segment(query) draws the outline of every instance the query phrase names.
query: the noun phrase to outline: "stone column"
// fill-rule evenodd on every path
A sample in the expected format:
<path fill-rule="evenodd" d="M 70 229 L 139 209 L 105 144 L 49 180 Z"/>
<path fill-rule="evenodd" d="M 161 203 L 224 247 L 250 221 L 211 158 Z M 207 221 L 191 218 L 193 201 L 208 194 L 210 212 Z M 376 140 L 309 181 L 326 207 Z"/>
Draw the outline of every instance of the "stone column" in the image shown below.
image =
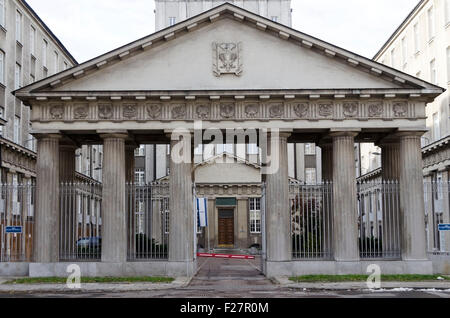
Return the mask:
<path fill-rule="evenodd" d="M 399 163 L 400 171 L 399 175 L 400 179 L 400 209 L 402 236 L 401 243 L 403 260 L 427 260 L 426 247 L 426 241 L 424 219 L 425 215 L 424 210 L 424 200 L 422 163 L 421 140 L 422 132 L 405 132 L 400 134 L 400 161 Z"/>
<path fill-rule="evenodd" d="M 449 189 L 449 171 L 447 166 L 446 168 L 441 171 L 442 173 L 442 186 L 440 190 L 442 192 L 443 212 L 443 223 L 447 224 L 450 223 L 450 203 L 449 198 L 450 200 Z M 446 231 L 447 232 L 442 232 L 441 236 L 442 235 L 444 235 L 444 239 L 443 241 L 444 245 L 445 246 L 441 247 L 444 251 L 450 251 L 450 232 Z"/>
<path fill-rule="evenodd" d="M 185 132 L 171 135 L 170 177 L 169 194 L 170 192 L 169 206 L 170 210 L 169 219 L 169 262 L 193 262 L 194 258 L 194 225 L 193 198 L 192 161 L 191 136 L 189 132 Z"/>
<path fill-rule="evenodd" d="M 382 247 L 384 257 L 389 258 L 397 256 L 400 250 L 400 228 L 399 205 L 398 185 L 400 168 L 400 146 L 398 140 L 393 139 L 384 141 L 380 144 L 382 150 L 381 155 L 381 159 L 382 165 L 381 169 L 382 179 L 384 183 L 382 186 L 384 189 L 382 196 L 381 208 L 382 210 L 382 220 L 383 224 L 382 231 Z"/>
<path fill-rule="evenodd" d="M 289 186 L 288 169 L 287 146 L 287 139 L 290 134 L 285 133 L 271 134 L 267 139 L 267 145 L 268 153 L 271 157 L 270 166 L 278 165 L 278 169 L 266 175 L 266 228 L 267 262 L 283 262 L 292 260 L 292 246 L 290 234 L 291 218 L 289 202 Z M 278 159 L 278 163 L 273 161 Z"/>
<path fill-rule="evenodd" d="M 127 258 L 126 202 L 126 189 L 125 184 L 126 180 L 125 145 L 125 139 L 129 136 L 125 133 L 109 133 L 102 134 L 104 159 L 103 172 L 102 209 L 102 262 L 119 263 L 126 262 Z"/>
<path fill-rule="evenodd" d="M 37 176 L 36 203 L 34 241 L 33 245 L 34 249 L 34 261 L 38 263 L 49 263 L 58 262 L 59 258 L 59 239 L 60 219 L 59 210 L 60 206 L 59 197 L 60 190 L 59 163 L 59 140 L 61 136 L 58 134 L 43 134 L 37 136 L 37 162 L 36 166 Z"/>
<path fill-rule="evenodd" d="M 358 133 L 353 131 L 344 131 L 342 132 L 333 132 L 331 135 L 333 139 L 333 238 L 333 243 L 334 259 L 337 261 L 359 261 L 358 230 L 357 197 L 356 181 L 354 139 Z"/>
<path fill-rule="evenodd" d="M 127 235 L 127 249 L 129 248 L 128 254 L 135 255 L 135 236 L 136 232 L 131 229 L 135 228 L 136 221 L 135 208 L 135 194 L 134 187 L 129 189 L 127 193 L 126 202 L 126 207 L 127 215 L 126 213 Z M 135 157 L 134 152 L 137 146 L 133 144 L 127 144 L 125 147 L 125 156 L 126 166 L 125 170 L 126 178 L 126 183 L 130 186 L 135 183 Z M 151 239 L 151 237 L 148 238 Z"/>

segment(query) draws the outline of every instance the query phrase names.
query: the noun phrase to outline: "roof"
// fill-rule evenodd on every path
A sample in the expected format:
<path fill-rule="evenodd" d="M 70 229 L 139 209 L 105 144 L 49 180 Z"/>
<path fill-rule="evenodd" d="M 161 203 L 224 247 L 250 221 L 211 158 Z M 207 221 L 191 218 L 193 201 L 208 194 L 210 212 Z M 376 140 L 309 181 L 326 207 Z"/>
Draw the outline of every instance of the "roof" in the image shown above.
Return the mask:
<path fill-rule="evenodd" d="M 374 60 L 378 58 L 381 53 L 382 52 L 383 52 L 388 45 L 396 36 L 403 27 L 420 9 L 428 0 L 420 0 L 418 4 L 415 7 L 407 16 L 399 26 L 388 39 L 374 56 L 373 58 Z"/>
<path fill-rule="evenodd" d="M 221 17 L 226 17 L 255 26 L 263 32 L 268 32 L 285 40 L 310 49 L 318 53 L 360 69 L 377 76 L 396 83 L 402 87 L 415 88 L 418 93 L 435 97 L 441 94 L 445 89 L 395 69 L 336 46 L 246 10 L 229 3 L 225 3 L 214 8 L 145 37 L 137 40 L 64 71 L 19 89 L 13 93 L 24 101 L 38 92 L 49 92 L 54 88 L 92 73 L 128 58 L 150 49 L 157 43 L 161 41 L 165 42 L 179 36 L 181 37 L 188 32 L 193 32 L 201 23 L 213 23 Z"/>
<path fill-rule="evenodd" d="M 77 61 L 62 43 L 58 38 L 45 23 L 33 9 L 25 0 L 20 0 L 20 1 L 31 14 L 41 23 L 45 30 L 49 33 L 52 38 L 59 46 L 70 59 L 73 64 L 77 65 L 79 64 Z"/>
<path fill-rule="evenodd" d="M 261 166 L 255 163 L 253 163 L 243 158 L 234 155 L 227 152 L 224 152 L 219 154 L 201 162 L 195 165 L 195 169 L 201 166 L 215 164 L 217 159 L 222 158 L 230 158 L 234 160 L 233 164 L 234 163 L 242 163 L 248 166 L 254 167 L 255 168 L 260 170 Z"/>

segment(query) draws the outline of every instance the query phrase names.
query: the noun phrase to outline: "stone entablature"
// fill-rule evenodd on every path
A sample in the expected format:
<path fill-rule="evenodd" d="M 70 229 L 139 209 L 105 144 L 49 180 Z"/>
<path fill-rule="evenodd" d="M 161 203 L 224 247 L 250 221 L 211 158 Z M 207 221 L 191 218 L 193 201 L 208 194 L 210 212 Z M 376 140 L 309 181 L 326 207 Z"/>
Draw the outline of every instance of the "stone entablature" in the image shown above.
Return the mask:
<path fill-rule="evenodd" d="M 102 121 L 113 122 L 133 121 L 137 122 L 158 121 L 194 121 L 198 120 L 215 121 L 284 120 L 307 120 L 311 121 L 326 120 L 340 121 L 349 120 L 369 121 L 374 120 L 383 120 L 387 121 L 399 119 L 416 120 L 425 120 L 425 102 L 405 99 L 349 99 L 343 100 L 321 99 L 317 100 L 305 99 L 269 99 L 265 102 L 260 99 L 246 98 L 241 101 L 225 98 L 216 101 L 199 98 L 192 102 L 184 100 L 170 100 L 166 101 L 126 99 L 120 100 L 101 99 L 93 101 L 80 100 L 66 101 L 54 101 L 50 100 L 33 104 L 32 117 L 33 122 L 98 122 Z"/>
<path fill-rule="evenodd" d="M 262 183 L 256 184 L 226 184 L 196 184 L 196 195 L 201 197 L 205 196 L 209 198 L 223 197 L 226 196 L 240 197 L 245 197 L 243 198 L 252 197 L 261 197 L 262 193 L 261 189 Z"/>
<path fill-rule="evenodd" d="M 36 164 L 37 154 L 34 152 L 3 138 L 0 138 L 1 156 L 1 164 L 3 168 L 7 168 L 36 178 Z"/>
<path fill-rule="evenodd" d="M 424 174 L 428 173 L 429 171 L 436 170 L 444 169 L 448 166 L 450 166 L 450 135 L 438 141 L 423 148 L 422 152 L 423 158 Z"/>

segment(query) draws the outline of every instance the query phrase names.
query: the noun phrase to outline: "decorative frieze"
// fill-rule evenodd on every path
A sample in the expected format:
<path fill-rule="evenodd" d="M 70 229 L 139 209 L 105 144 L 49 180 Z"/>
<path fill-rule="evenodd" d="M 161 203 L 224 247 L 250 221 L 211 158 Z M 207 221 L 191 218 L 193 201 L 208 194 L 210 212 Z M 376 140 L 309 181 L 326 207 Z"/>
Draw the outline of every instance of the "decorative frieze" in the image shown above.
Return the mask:
<path fill-rule="evenodd" d="M 235 121 L 252 120 L 260 120 L 264 121 L 272 119 L 283 120 L 307 120 L 311 121 L 326 120 L 358 120 L 362 121 L 373 120 L 385 120 L 406 119 L 411 120 L 424 119 L 424 103 L 408 102 L 404 100 L 320 100 L 315 101 L 293 100 L 248 100 L 242 101 L 222 98 L 216 101 L 198 98 L 184 102 L 178 102 L 173 100 L 161 101 L 138 100 L 131 102 L 126 100 L 114 101 L 99 100 L 81 103 L 75 100 L 56 103 L 44 101 L 32 108 L 32 121 L 43 122 L 60 121 L 67 122 L 88 121 L 92 122 L 107 121 L 183 121 L 206 120 L 214 121 L 231 120 Z"/>

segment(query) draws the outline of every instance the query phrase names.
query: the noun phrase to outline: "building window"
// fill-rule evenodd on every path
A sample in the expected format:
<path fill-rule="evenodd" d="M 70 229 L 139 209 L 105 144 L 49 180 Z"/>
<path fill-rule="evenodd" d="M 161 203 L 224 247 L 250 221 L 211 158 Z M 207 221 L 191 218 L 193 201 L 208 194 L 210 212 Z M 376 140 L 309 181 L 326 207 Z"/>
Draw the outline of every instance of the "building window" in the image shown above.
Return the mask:
<path fill-rule="evenodd" d="M 407 63 L 408 56 L 407 53 L 408 55 L 407 46 L 407 40 L 405 36 L 402 40 L 402 51 L 403 65 L 406 65 Z"/>
<path fill-rule="evenodd" d="M 278 16 L 272 16 L 271 19 L 272 21 L 277 22 L 278 22 Z"/>
<path fill-rule="evenodd" d="M 395 49 L 392 49 L 391 52 L 391 65 L 394 69 L 395 68 L 395 64 L 396 58 L 395 53 Z"/>
<path fill-rule="evenodd" d="M 135 156 L 145 156 L 145 146 L 143 145 L 141 145 L 137 148 L 136 148 L 134 152 Z"/>
<path fill-rule="evenodd" d="M 14 121 L 14 142 L 17 144 L 21 143 L 20 142 L 20 117 L 16 116 L 15 116 Z"/>
<path fill-rule="evenodd" d="M 48 42 L 45 40 L 43 40 L 42 47 L 42 63 L 43 67 L 47 68 L 47 56 Z"/>
<path fill-rule="evenodd" d="M 431 83 L 436 84 L 437 84 L 437 78 L 436 63 L 434 58 L 430 63 L 430 79 Z"/>
<path fill-rule="evenodd" d="M 5 0 L 0 0 L 0 25 L 4 27 L 5 27 L 6 23 L 5 25 L 6 9 Z"/>
<path fill-rule="evenodd" d="M 0 118 L 4 119 L 3 118 L 4 114 L 4 108 L 2 107 L 0 107 Z M 3 136 L 3 127 L 4 126 L 0 125 L 0 136 Z M 1 183 L 1 179 L 0 181 Z"/>
<path fill-rule="evenodd" d="M 450 82 L 450 47 L 448 47 L 446 51 L 447 57 L 447 82 Z"/>
<path fill-rule="evenodd" d="M 434 9 L 432 6 L 429 10 L 428 8 L 427 16 L 428 14 L 428 34 L 430 42 L 434 37 L 435 35 L 435 16 Z"/>
<path fill-rule="evenodd" d="M 136 169 L 135 170 L 135 183 L 138 185 L 145 185 L 145 169 L 143 168 L 138 168 Z"/>
<path fill-rule="evenodd" d="M 261 233 L 261 199 L 259 198 L 250 198 L 249 201 L 250 222 L 250 233 L 254 234 L 258 234 Z"/>
<path fill-rule="evenodd" d="M 30 74 L 30 83 L 34 83 L 35 81 L 35 76 L 32 74 Z"/>
<path fill-rule="evenodd" d="M 58 73 L 59 57 L 58 53 L 55 50 L 54 55 L 54 72 L 57 73 Z"/>
<path fill-rule="evenodd" d="M 311 185 L 316 183 L 316 169 L 314 168 L 306 168 L 305 171 L 305 178 L 306 184 L 307 184 Z"/>
<path fill-rule="evenodd" d="M 305 146 L 305 155 L 315 155 L 316 153 L 316 148 L 314 143 L 306 143 Z"/>
<path fill-rule="evenodd" d="M 5 54 L 4 52 L 0 50 L 0 83 L 4 84 L 5 82 Z"/>
<path fill-rule="evenodd" d="M 172 26 L 176 24 L 176 17 L 169 17 L 169 26 Z"/>
<path fill-rule="evenodd" d="M 21 86 L 21 65 L 20 65 L 16 63 L 15 68 L 15 89 L 19 89 Z"/>
<path fill-rule="evenodd" d="M 67 70 L 68 69 L 68 65 L 66 61 L 65 63 L 64 61 L 63 70 Z"/>
<path fill-rule="evenodd" d="M 440 138 L 440 126 L 439 117 L 439 113 L 435 112 L 432 117 L 433 121 L 433 137 L 435 141 L 439 140 Z"/>
<path fill-rule="evenodd" d="M 36 30 L 32 25 L 30 28 L 30 51 L 31 55 L 35 55 L 35 48 L 36 34 Z"/>
<path fill-rule="evenodd" d="M 446 25 L 450 23 L 450 0 L 445 0 L 445 23 Z"/>
<path fill-rule="evenodd" d="M 22 14 L 18 11 L 16 11 L 16 39 L 20 44 L 22 41 Z"/>
<path fill-rule="evenodd" d="M 258 155 L 259 153 L 259 149 L 257 144 L 248 144 L 247 147 L 247 153 L 250 155 Z"/>
<path fill-rule="evenodd" d="M 418 53 L 420 50 L 420 38 L 419 27 L 418 23 L 416 23 L 413 28 L 414 30 L 414 45 L 415 53 Z"/>

